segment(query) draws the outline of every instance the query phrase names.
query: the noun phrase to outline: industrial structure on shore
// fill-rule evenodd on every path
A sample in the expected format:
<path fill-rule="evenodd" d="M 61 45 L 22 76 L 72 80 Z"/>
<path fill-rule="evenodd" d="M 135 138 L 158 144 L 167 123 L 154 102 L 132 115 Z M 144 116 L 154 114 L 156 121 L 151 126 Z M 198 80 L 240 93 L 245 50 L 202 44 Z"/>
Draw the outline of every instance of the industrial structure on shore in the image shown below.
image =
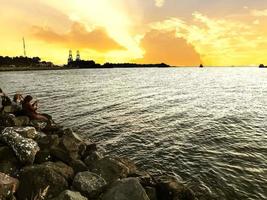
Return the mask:
<path fill-rule="evenodd" d="M 73 59 L 72 50 L 69 50 L 68 63 L 69 64 L 71 64 L 74 60 Z M 77 50 L 76 55 L 76 60 L 74 61 L 81 61 L 80 53 L 79 50 Z"/>

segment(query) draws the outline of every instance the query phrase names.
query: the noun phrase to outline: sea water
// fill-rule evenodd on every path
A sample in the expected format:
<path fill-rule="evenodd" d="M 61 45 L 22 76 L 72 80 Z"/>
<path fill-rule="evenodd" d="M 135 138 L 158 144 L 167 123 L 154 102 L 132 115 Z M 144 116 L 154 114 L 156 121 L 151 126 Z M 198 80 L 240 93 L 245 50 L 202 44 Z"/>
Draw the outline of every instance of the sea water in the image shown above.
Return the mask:
<path fill-rule="evenodd" d="M 151 172 L 170 173 L 180 178 L 199 195 L 200 199 L 254 200 L 267 198 L 267 70 L 255 68 L 217 68 L 185 68 L 97 69 L 49 71 L 0 72 L 0 86 L 7 94 L 11 95 L 19 91 L 24 94 L 30 94 L 40 101 L 40 112 L 51 114 L 55 120 L 65 126 L 73 128 L 83 136 L 94 140 L 110 155 L 129 157 L 135 161 L 140 168 Z"/>

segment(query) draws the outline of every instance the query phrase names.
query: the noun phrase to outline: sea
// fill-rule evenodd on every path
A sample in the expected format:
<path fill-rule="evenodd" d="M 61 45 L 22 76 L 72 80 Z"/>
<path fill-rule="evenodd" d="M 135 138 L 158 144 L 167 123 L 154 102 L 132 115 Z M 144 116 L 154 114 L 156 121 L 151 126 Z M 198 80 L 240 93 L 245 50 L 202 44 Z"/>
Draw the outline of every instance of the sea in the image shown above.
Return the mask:
<path fill-rule="evenodd" d="M 230 68 L 212 67 L 210 68 L 140 68 L 88 69 L 45 71 L 0 72 L 0 86 L 10 97 L 18 91 L 24 95 L 29 94 L 39 101 L 39 111 L 52 115 L 55 121 L 67 127 L 71 127 L 84 138 L 88 138 L 96 142 L 100 147 L 100 151 L 107 155 L 127 157 L 135 161 L 139 168 L 153 173 L 170 174 L 177 177 L 195 192 L 200 200 L 262 200 L 267 199 L 267 69 L 244 67 Z"/>

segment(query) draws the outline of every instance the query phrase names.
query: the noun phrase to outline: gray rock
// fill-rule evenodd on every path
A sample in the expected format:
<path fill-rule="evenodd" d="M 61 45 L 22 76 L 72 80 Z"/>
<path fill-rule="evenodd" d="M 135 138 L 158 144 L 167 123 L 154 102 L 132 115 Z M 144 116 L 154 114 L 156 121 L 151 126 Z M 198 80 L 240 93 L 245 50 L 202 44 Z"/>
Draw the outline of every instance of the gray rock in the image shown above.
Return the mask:
<path fill-rule="evenodd" d="M 53 147 L 56 147 L 60 142 L 59 136 L 57 135 L 47 135 L 45 136 L 38 139 L 37 138 L 37 142 L 41 150 L 49 150 Z"/>
<path fill-rule="evenodd" d="M 92 152 L 85 158 L 84 163 L 90 168 L 92 168 L 93 164 L 97 161 L 103 158 L 103 157 L 99 152 L 95 151 Z"/>
<path fill-rule="evenodd" d="M 24 126 L 28 126 L 30 124 L 30 120 L 29 117 L 25 116 L 21 116 L 15 117 L 15 115 L 8 113 L 10 114 L 4 114 L 0 115 L 0 126 L 9 127 L 17 126 L 19 127 Z"/>
<path fill-rule="evenodd" d="M 5 128 L 0 137 L 1 140 L 5 142 L 8 146 L 12 148 L 16 156 L 17 156 L 21 163 L 26 164 L 32 164 L 34 161 L 36 153 L 40 150 L 39 146 L 38 145 L 34 140 L 26 138 L 23 137 L 14 130 L 14 128 L 10 127 L 6 128 Z"/>
<path fill-rule="evenodd" d="M 95 162 L 92 167 L 91 171 L 99 175 L 105 179 L 108 183 L 111 183 L 117 180 L 122 178 L 126 178 L 129 174 L 133 172 L 135 167 L 134 167 L 131 165 L 127 165 L 127 162 L 122 159 L 117 158 L 113 157 L 104 157 L 104 158 Z"/>
<path fill-rule="evenodd" d="M 73 156 L 72 158 L 72 154 L 69 154 L 69 152 L 65 150 L 58 146 L 54 147 L 53 146 L 50 150 L 50 152 L 51 156 L 52 156 L 57 159 L 63 162 L 68 164 L 74 159 L 80 159 L 76 157 L 78 156 Z"/>
<path fill-rule="evenodd" d="M 0 149 L 0 172 L 10 175 L 10 176 L 14 176 L 17 172 L 18 171 L 20 166 L 19 161 L 16 156 L 12 149 L 7 146 L 1 146 Z"/>
<path fill-rule="evenodd" d="M 129 172 L 127 173 L 129 174 L 133 174 L 137 172 L 137 168 L 134 162 L 127 158 L 115 157 L 113 158 L 115 159 L 123 164 L 127 167 Z"/>
<path fill-rule="evenodd" d="M 155 185 L 155 183 L 153 179 L 149 173 L 144 171 L 138 171 L 135 173 L 129 174 L 129 177 L 134 177 L 138 178 L 138 179 L 140 183 L 143 187 L 147 186 L 152 187 L 150 186 L 154 187 Z"/>
<path fill-rule="evenodd" d="M 58 145 L 55 146 L 55 145 L 52 146 L 50 152 L 52 156 L 70 165 L 71 165 L 74 160 L 82 160 L 81 151 L 83 152 L 86 150 L 87 144 L 88 141 L 84 140 L 81 138 L 75 133 L 70 129 L 65 129 L 64 132 L 63 136 L 59 139 L 59 141 Z"/>
<path fill-rule="evenodd" d="M 86 196 L 89 198 L 95 198 L 101 193 L 103 188 L 106 184 L 106 181 L 102 178 L 96 174 L 95 174 L 88 171 L 86 172 L 81 172 L 76 175 L 73 181 L 73 188 L 78 191 L 85 196 Z"/>
<path fill-rule="evenodd" d="M 95 143 L 89 140 L 87 140 L 80 146 L 80 150 L 79 153 L 81 157 L 83 160 L 93 153 L 94 151 L 95 153 L 97 151 L 97 147 Z"/>
<path fill-rule="evenodd" d="M 33 127 L 14 127 L 13 130 L 18 133 L 22 136 L 26 138 L 33 139 L 37 138 L 38 134 L 35 128 Z"/>
<path fill-rule="evenodd" d="M 70 163 L 70 165 L 73 169 L 75 173 L 75 174 L 81 172 L 88 171 L 88 168 L 84 162 L 80 160 L 72 160 Z"/>
<path fill-rule="evenodd" d="M 28 126 L 30 122 L 30 118 L 26 116 L 19 116 L 17 117 L 16 117 L 13 119 L 15 126 L 20 126 L 18 127 L 23 126 Z"/>
<path fill-rule="evenodd" d="M 29 124 L 34 127 L 36 128 L 36 130 L 40 131 L 44 129 L 47 125 L 47 122 L 43 121 L 33 120 L 31 120 Z"/>
<path fill-rule="evenodd" d="M 15 120 L 14 122 L 15 116 L 12 114 L 0 114 L 0 126 L 7 127 L 11 127 L 15 126 Z"/>
<path fill-rule="evenodd" d="M 71 190 L 66 190 L 64 191 L 57 197 L 51 200 L 87 200 L 87 198 L 83 196 L 78 192 L 70 191 Z"/>
<path fill-rule="evenodd" d="M 157 196 L 159 200 L 194 200 L 195 198 L 195 196 L 193 192 L 182 183 L 177 178 L 172 176 L 168 176 L 164 175 L 165 176 L 160 176 L 154 177 L 154 179 L 156 183 Z"/>
<path fill-rule="evenodd" d="M 149 198 L 146 193 L 144 189 L 136 178 L 128 178 L 117 181 L 113 184 L 110 189 L 109 189 L 103 194 L 102 199 L 103 200 L 149 200 Z"/>
<path fill-rule="evenodd" d="M 68 164 L 73 160 L 80 160 L 79 151 L 80 147 L 83 143 L 82 139 L 75 133 L 70 129 L 66 129 L 64 132 L 64 134 L 59 140 L 57 145 L 53 144 L 50 151 L 52 156 Z"/>
<path fill-rule="evenodd" d="M 13 195 L 17 190 L 19 183 L 19 181 L 18 180 L 7 175 L 2 173 L 0 173 L 0 198 L 1 200 L 5 200 L 12 199 Z"/>
<path fill-rule="evenodd" d="M 57 163 L 48 162 L 39 165 L 35 165 L 23 168 L 20 174 L 20 184 L 18 189 L 17 194 L 19 200 L 31 199 L 32 197 L 37 195 L 41 192 L 46 191 L 43 199 L 48 199 L 53 198 L 59 195 L 64 190 L 68 189 L 68 182 L 72 180 L 73 176 L 73 169 L 61 162 Z"/>

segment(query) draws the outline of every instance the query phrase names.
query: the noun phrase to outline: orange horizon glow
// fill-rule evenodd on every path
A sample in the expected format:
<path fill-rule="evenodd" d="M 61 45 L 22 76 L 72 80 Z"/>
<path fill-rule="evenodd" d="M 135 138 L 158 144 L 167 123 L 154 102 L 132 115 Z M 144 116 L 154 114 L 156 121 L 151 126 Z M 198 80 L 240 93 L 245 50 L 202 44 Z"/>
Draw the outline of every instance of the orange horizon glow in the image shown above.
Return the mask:
<path fill-rule="evenodd" d="M 89 60 L 94 60 L 99 63 L 111 62 L 118 63 L 132 62 L 139 63 L 164 63 L 174 66 L 196 66 L 202 63 L 207 66 L 257 66 L 261 63 L 267 64 L 267 2 L 263 0 L 242 0 L 218 2 L 211 0 L 203 0 L 201 4 L 195 0 L 183 0 L 179 1 L 167 0 L 100 0 L 96 1 L 90 0 L 71 0 L 67 2 L 60 0 L 56 1 L 48 0 L 0 0 L 1 5 L 0 10 L 1 14 L 0 23 L 1 44 L 0 55 L 15 56 L 23 56 L 22 37 L 26 38 L 27 57 L 39 56 L 42 60 L 51 61 L 58 65 L 66 64 L 69 49 L 80 51 L 82 59 Z"/>

